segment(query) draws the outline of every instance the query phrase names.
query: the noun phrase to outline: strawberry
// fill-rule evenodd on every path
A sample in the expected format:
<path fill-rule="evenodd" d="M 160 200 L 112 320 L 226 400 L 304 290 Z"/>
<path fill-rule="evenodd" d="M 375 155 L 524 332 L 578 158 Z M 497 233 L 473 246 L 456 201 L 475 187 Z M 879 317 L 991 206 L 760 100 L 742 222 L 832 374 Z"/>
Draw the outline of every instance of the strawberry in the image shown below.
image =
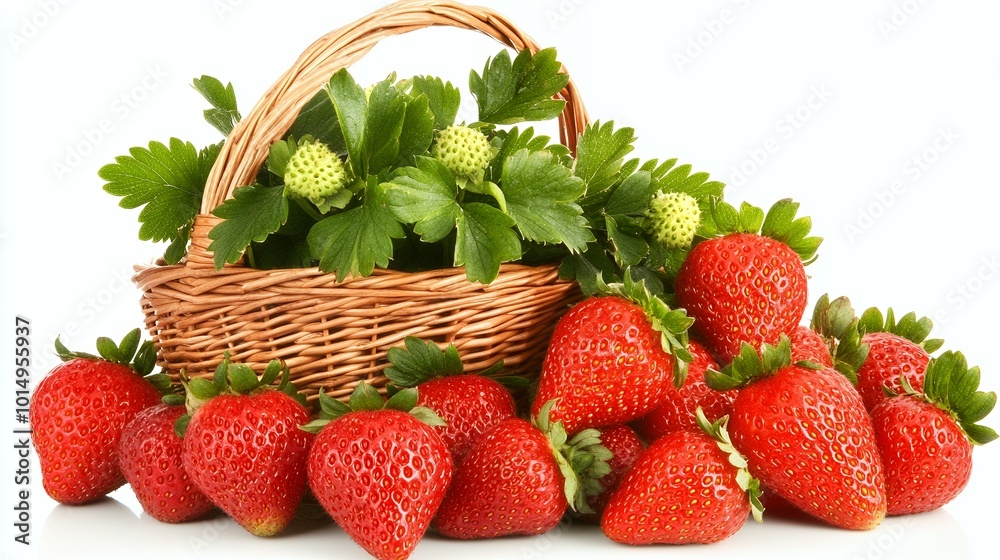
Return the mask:
<path fill-rule="evenodd" d="M 607 506 L 602 519 L 602 531 L 615 542 L 633 545 L 661 544 L 712 543 L 726 539 L 740 529 L 751 512 L 759 522 L 762 510 L 759 483 L 746 472 L 747 462 L 730 441 L 726 430 L 727 416 L 710 424 L 703 412 L 698 408 L 698 423 L 702 431 L 678 430 L 654 442 L 639 458 L 621 482 Z"/>
<path fill-rule="evenodd" d="M 443 536 L 459 539 L 481 539 L 512 535 L 533 535 L 545 533 L 557 526 L 568 508 L 581 513 L 591 513 L 586 497 L 599 493 L 602 487 L 595 481 L 610 472 L 607 462 L 612 456 L 601 444 L 599 432 L 592 429 L 584 430 L 568 441 L 566 432 L 560 422 L 551 422 L 548 415 L 554 403 L 548 402 L 533 423 L 516 417 L 504 420 L 475 441 L 464 461 L 457 467 L 451 484 L 434 520 L 434 528 Z"/>
<path fill-rule="evenodd" d="M 441 425 L 443 421 L 429 409 L 415 406 L 419 399 L 417 389 L 406 389 L 397 393 L 387 402 L 368 384 L 360 383 L 352 395 L 348 406 L 321 393 L 322 417 L 303 428 L 318 433 L 308 460 L 309 485 L 320 504 L 355 542 L 373 556 L 382 560 L 408 558 L 423 536 L 445 494 L 452 476 L 453 463 L 445 442 L 429 424 Z"/>
<path fill-rule="evenodd" d="M 513 398 L 506 388 L 494 379 L 485 376 L 494 373 L 502 364 L 498 364 L 479 375 L 463 374 L 464 368 L 455 345 L 450 345 L 443 351 L 432 342 L 424 342 L 414 337 L 406 337 L 405 348 L 395 347 L 388 350 L 388 359 L 392 365 L 384 370 L 384 374 L 397 387 L 419 387 L 419 399 L 416 405 L 432 410 L 446 423 L 438 429 L 450 452 L 455 463 L 460 462 L 467 453 L 474 439 L 501 421 L 516 415 L 516 406 Z"/>
<path fill-rule="evenodd" d="M 813 369 L 791 363 L 790 340 L 783 336 L 777 348 L 765 344 L 760 355 L 747 344 L 731 365 L 720 372 L 708 371 L 706 378 L 709 385 L 720 390 L 743 387 L 733 404 L 729 427 L 733 443 L 749 460 L 749 471 L 764 485 L 799 509 L 830 524 L 847 529 L 871 529 L 881 522 L 886 512 L 885 479 L 871 421 L 857 392 L 846 377 L 832 368 Z"/>
<path fill-rule="evenodd" d="M 925 372 L 923 392 L 914 389 L 904 374 L 899 381 L 906 393 L 885 399 L 872 410 L 872 420 L 886 475 L 889 516 L 926 512 L 939 508 L 952 500 L 964 489 L 971 475 L 973 445 L 981 445 L 997 439 L 997 432 L 977 423 L 991 412 L 996 402 L 996 394 L 978 391 L 980 373 L 978 368 L 969 369 L 965 358 L 960 352 L 946 352 L 929 362 Z"/>
<path fill-rule="evenodd" d="M 574 434 L 584 429 L 627 423 L 648 414 L 667 397 L 672 381 L 682 385 L 691 356 L 686 349 L 687 329 L 691 321 L 682 310 L 672 310 L 659 298 L 650 294 L 643 282 L 634 282 L 626 271 L 624 284 L 603 285 L 603 291 L 612 295 L 590 298 L 576 305 L 557 322 L 544 360 L 531 415 L 537 417 L 548 400 L 557 401 L 551 410 L 551 420 L 561 422 L 567 433 Z"/>
<path fill-rule="evenodd" d="M 70 351 L 57 339 L 56 352 L 64 362 L 53 369 L 38 385 L 30 401 L 29 418 L 33 430 L 32 439 L 41 467 L 43 487 L 54 500 L 66 504 L 82 504 L 96 500 L 124 484 L 125 479 L 119 467 L 118 453 L 122 430 L 139 412 L 158 403 L 161 397 L 159 389 L 169 388 L 169 379 L 164 374 L 148 375 L 155 365 L 155 350 L 151 342 L 140 344 L 140 330 L 136 329 L 127 334 L 119 345 L 104 337 L 97 339 L 98 356 Z"/>
<path fill-rule="evenodd" d="M 177 424 L 178 434 L 185 440 L 182 455 L 184 467 L 193 482 L 210 500 L 249 532 L 257 536 L 272 536 L 284 529 L 291 520 L 306 490 L 306 459 L 312 435 L 298 428 L 309 421 L 309 414 L 304 405 L 304 398 L 297 394 L 294 385 L 288 382 L 289 370 L 276 360 L 269 363 L 260 380 L 249 366 L 231 363 L 227 354 L 217 369 L 213 381 L 197 378 L 183 381 L 187 390 L 187 405 L 191 413 L 180 418 Z M 283 378 L 277 388 L 270 387 L 281 373 Z"/>
<path fill-rule="evenodd" d="M 833 363 L 827 343 L 819 334 L 808 327 L 799 325 L 795 330 L 788 334 L 791 344 L 791 357 L 793 364 L 802 361 L 808 361 L 826 367 L 833 367 Z"/>
<path fill-rule="evenodd" d="M 695 321 L 692 328 L 705 342 L 720 363 L 725 364 L 738 354 L 743 342 L 757 348 L 762 343 L 776 344 L 781 335 L 792 333 L 802 318 L 807 302 L 807 281 L 804 265 L 812 262 L 821 239 L 807 236 L 811 226 L 810 218 L 794 218 L 799 205 L 789 200 L 778 201 L 765 215 L 762 210 L 745 203 L 737 210 L 721 200 L 713 200 L 711 213 L 722 236 L 705 240 L 695 245 L 681 266 L 675 282 L 676 297 L 679 303 Z"/>
<path fill-rule="evenodd" d="M 601 444 L 610 452 L 611 456 L 607 461 L 610 471 L 597 481 L 603 488 L 598 494 L 588 497 L 587 502 L 594 513 L 581 515 L 580 518 L 585 522 L 598 524 L 602 514 L 612 494 L 617 488 L 622 478 L 629 470 L 644 450 L 643 444 L 632 428 L 624 425 L 620 425 L 605 429 L 600 433 Z"/>
<path fill-rule="evenodd" d="M 119 459 L 121 470 L 144 510 L 153 518 L 166 523 L 178 523 L 198 518 L 215 508 L 212 502 L 195 486 L 184 469 L 182 461 L 183 440 L 175 433 L 174 427 L 178 419 L 186 413 L 186 407 L 161 404 L 143 410 L 124 428 L 119 446 Z M 172 395 L 163 398 L 178 397 L 183 402 L 181 395 Z"/>
<path fill-rule="evenodd" d="M 867 358 L 857 372 L 857 387 L 869 412 L 886 398 L 886 389 L 898 393 L 904 391 L 900 380 L 905 378 L 911 387 L 919 391 L 924 387 L 924 373 L 932 353 L 944 345 L 941 339 L 927 339 L 934 323 L 926 317 L 919 318 L 911 311 L 896 321 L 892 308 L 888 309 L 885 318 L 877 308 L 870 308 L 863 313 L 860 319 L 859 332 L 863 334 L 862 341 L 870 349 Z"/>
<path fill-rule="evenodd" d="M 661 405 L 635 423 L 634 426 L 646 441 L 652 442 L 670 433 L 680 430 L 698 430 L 695 411 L 698 407 L 702 408 L 709 419 L 714 421 L 728 414 L 738 391 L 734 390 L 725 392 L 715 391 L 708 387 L 704 380 L 706 370 L 719 368 L 705 347 L 695 341 L 689 341 L 688 349 L 693 358 L 688 367 L 688 375 L 681 388 L 670 387 Z"/>

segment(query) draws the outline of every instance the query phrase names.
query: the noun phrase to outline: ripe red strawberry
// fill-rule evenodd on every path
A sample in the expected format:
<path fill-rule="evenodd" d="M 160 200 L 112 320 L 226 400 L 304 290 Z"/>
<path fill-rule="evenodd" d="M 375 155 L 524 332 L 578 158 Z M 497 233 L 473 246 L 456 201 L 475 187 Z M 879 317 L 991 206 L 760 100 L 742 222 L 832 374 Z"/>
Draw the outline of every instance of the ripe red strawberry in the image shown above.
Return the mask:
<path fill-rule="evenodd" d="M 879 309 L 870 308 L 862 314 L 858 328 L 863 335 L 862 342 L 870 348 L 867 358 L 857 372 L 858 388 L 869 411 L 886 399 L 885 388 L 897 393 L 904 391 L 900 381 L 904 377 L 915 390 L 922 390 L 924 385 L 924 373 L 932 353 L 944 345 L 941 339 L 927 339 L 933 325 L 931 320 L 925 317 L 918 319 L 912 311 L 896 321 L 892 308 L 888 309 L 884 319 Z"/>
<path fill-rule="evenodd" d="M 249 532 L 258 536 L 272 536 L 284 529 L 291 520 L 306 490 L 306 459 L 312 435 L 298 428 L 309 421 L 309 413 L 297 396 L 294 385 L 288 383 L 288 369 L 277 361 L 271 361 L 260 380 L 249 366 L 229 363 L 228 353 L 216 371 L 214 382 L 203 379 L 192 379 L 186 382 L 188 393 L 188 408 L 194 410 L 190 417 L 184 416 L 178 423 L 178 432 L 184 437 L 183 464 L 191 479 L 210 500 Z M 270 386 L 283 371 L 283 379 L 277 389 Z"/>
<path fill-rule="evenodd" d="M 729 441 L 725 426 L 727 416 L 711 425 L 701 412 L 699 420 L 705 431 L 678 431 L 667 435 L 653 443 L 639 458 L 624 478 L 610 500 L 602 518 L 602 528 L 606 536 L 617 542 L 630 545 L 708 543 L 724 540 L 740 529 L 751 512 L 759 522 L 761 512 L 759 483 L 746 472 L 746 460 Z"/>
<path fill-rule="evenodd" d="M 632 428 L 624 425 L 620 425 L 604 429 L 600 435 L 601 444 L 610 452 L 611 456 L 607 461 L 610 471 L 597 481 L 603 489 L 598 494 L 587 497 L 587 502 L 593 513 L 579 515 L 580 519 L 588 523 L 599 524 L 603 512 L 610 498 L 622 479 L 645 449 L 641 441 Z"/>
<path fill-rule="evenodd" d="M 722 392 L 713 390 L 705 383 L 705 371 L 709 369 L 718 369 L 717 365 L 705 347 L 695 341 L 690 341 L 687 347 L 694 360 L 689 364 L 687 377 L 682 387 L 678 388 L 671 386 L 662 404 L 633 425 L 646 441 L 652 442 L 670 433 L 680 430 L 698 430 L 695 411 L 698 407 L 702 408 L 709 419 L 713 421 L 729 414 L 731 405 L 738 391 L 734 390 Z"/>
<path fill-rule="evenodd" d="M 609 473 L 610 452 L 601 445 L 598 432 L 592 429 L 584 430 L 568 441 L 566 432 L 559 422 L 551 423 L 547 418 L 553 403 L 546 403 L 534 424 L 519 418 L 511 418 L 503 421 L 476 440 L 464 461 L 457 467 L 451 484 L 434 520 L 434 528 L 443 536 L 459 539 L 479 539 L 513 535 L 534 535 L 544 533 L 556 527 L 569 507 L 578 512 L 590 513 L 586 497 L 602 490 L 595 481 Z"/>
<path fill-rule="evenodd" d="M 183 440 L 175 433 L 175 422 L 187 412 L 185 406 L 161 404 L 143 410 L 124 428 L 119 446 L 119 458 L 121 470 L 143 508 L 153 518 L 166 523 L 178 523 L 198 518 L 215 508 L 212 502 L 195 486 L 184 469 L 182 461 Z"/>
<path fill-rule="evenodd" d="M 419 399 L 416 406 L 429 408 L 445 421 L 445 425 L 436 428 L 448 447 L 456 464 L 464 458 L 472 444 L 473 440 L 501 421 L 516 416 L 515 402 L 508 390 L 496 380 L 485 376 L 499 370 L 500 363 L 479 375 L 463 374 L 464 368 L 455 345 L 450 345 L 443 351 L 432 342 L 424 342 L 414 337 L 406 337 L 405 348 L 394 347 L 389 349 L 388 358 L 392 365 L 383 372 L 387 378 L 398 387 L 419 387 Z"/>
<path fill-rule="evenodd" d="M 532 415 L 537 417 L 545 403 L 556 400 L 551 412 L 551 420 L 562 422 L 567 433 L 574 434 L 584 429 L 627 423 L 648 414 L 667 397 L 672 382 L 683 383 L 690 356 L 685 347 L 690 320 L 682 310 L 671 310 L 657 297 L 651 295 L 642 283 L 634 283 L 626 272 L 624 284 L 605 286 L 614 295 L 590 298 L 576 305 L 558 321 L 543 363 L 538 389 L 532 408 Z"/>
<path fill-rule="evenodd" d="M 872 420 L 886 475 L 888 515 L 906 515 L 934 510 L 951 501 L 964 489 L 971 475 L 973 445 L 981 445 L 997 439 L 997 434 L 993 429 L 976 424 L 991 412 L 996 402 L 996 394 L 978 391 L 980 375 L 978 368 L 969 369 L 965 358 L 960 352 L 946 352 L 931 361 L 925 370 L 925 392 L 916 391 L 905 378 L 900 381 L 906 393 L 884 400 L 872 410 Z"/>
<path fill-rule="evenodd" d="M 29 416 L 33 430 L 32 441 L 40 461 L 43 486 L 51 498 L 63 504 L 81 504 L 96 500 L 126 483 L 118 464 L 118 450 L 123 427 L 141 411 L 160 402 L 161 395 L 158 388 L 169 386 L 169 378 L 163 375 L 148 376 L 155 364 L 155 351 L 150 341 L 140 345 L 140 332 L 136 329 L 126 335 L 119 346 L 106 337 L 98 339 L 97 346 L 100 357 L 88 354 L 71 352 L 56 339 L 56 352 L 65 362 L 55 367 L 39 384 L 30 401 Z"/>
<path fill-rule="evenodd" d="M 800 361 L 809 361 L 817 364 L 821 366 L 832 368 L 834 366 L 827 343 L 819 334 L 808 327 L 799 325 L 795 330 L 788 334 L 791 344 L 791 359 L 794 364 Z"/>
<path fill-rule="evenodd" d="M 453 463 L 444 441 L 426 421 L 440 426 L 442 420 L 428 409 L 415 406 L 418 401 L 418 389 L 404 389 L 385 402 L 373 387 L 362 382 L 351 396 L 349 406 L 321 393 L 322 418 L 309 424 L 306 429 L 319 431 L 308 459 L 309 485 L 318 501 L 351 538 L 373 556 L 381 560 L 406 559 L 423 536 L 445 493 L 452 477 Z"/>
<path fill-rule="evenodd" d="M 708 384 L 717 389 L 742 388 L 733 405 L 729 427 L 734 445 L 747 456 L 750 472 L 764 485 L 799 509 L 833 525 L 849 529 L 870 529 L 881 523 L 886 511 L 885 480 L 871 421 L 857 392 L 846 377 L 832 368 L 811 369 L 791 364 L 790 341 L 784 336 L 777 348 L 765 344 L 760 355 L 747 345 L 736 359 L 722 372 L 708 372 Z"/>
<path fill-rule="evenodd" d="M 794 218 L 799 205 L 787 199 L 774 204 L 765 217 L 763 210 L 744 203 L 738 211 L 723 201 L 712 201 L 712 215 L 723 236 L 706 240 L 696 245 L 682 264 L 675 282 L 676 297 L 679 303 L 695 321 L 692 328 L 705 342 L 720 363 L 725 364 L 738 354 L 742 342 L 758 348 L 761 343 L 776 344 L 781 336 L 793 332 L 802 318 L 807 302 L 807 279 L 803 265 L 813 262 L 821 238 L 807 236 L 811 226 L 810 218 Z"/>

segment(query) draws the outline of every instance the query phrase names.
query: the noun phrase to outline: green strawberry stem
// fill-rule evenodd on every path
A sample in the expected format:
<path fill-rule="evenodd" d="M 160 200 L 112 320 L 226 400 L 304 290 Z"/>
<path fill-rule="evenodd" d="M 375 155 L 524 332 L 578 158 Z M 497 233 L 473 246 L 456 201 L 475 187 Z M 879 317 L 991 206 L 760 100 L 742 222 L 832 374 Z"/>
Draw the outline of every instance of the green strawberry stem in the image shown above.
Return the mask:
<path fill-rule="evenodd" d="M 739 210 L 719 198 L 713 198 L 710 202 L 710 210 L 720 235 L 740 233 L 758 234 L 785 243 L 799 255 L 805 265 L 811 264 L 817 257 L 816 252 L 822 241 L 822 237 L 808 237 L 812 226 L 811 218 L 805 217 L 795 218 L 800 205 L 790 199 L 784 199 L 777 202 L 766 213 L 761 209 L 743 201 Z"/>
<path fill-rule="evenodd" d="M 408 335 L 404 341 L 404 347 L 393 347 L 388 350 L 387 358 L 391 365 L 384 370 L 384 374 L 396 388 L 410 388 L 433 379 L 464 374 L 464 365 L 455 346 L 451 343 L 443 350 L 436 343 Z M 493 378 L 514 386 L 525 386 L 529 381 L 523 377 L 509 376 L 501 378 L 496 377 L 503 366 L 502 359 L 478 374 Z"/>
<path fill-rule="evenodd" d="M 710 369 L 705 372 L 706 383 L 710 388 L 721 391 L 744 387 L 757 379 L 772 375 L 777 372 L 792 365 L 791 360 L 791 341 L 783 334 L 777 347 L 764 343 L 759 352 L 746 342 L 742 344 L 740 353 L 735 357 L 731 363 L 720 371 Z M 797 364 L 815 369 L 816 365 L 803 362 Z"/>
<path fill-rule="evenodd" d="M 966 435 L 973 445 L 983 445 L 998 438 L 997 431 L 977 423 L 987 417 L 996 405 L 997 397 L 996 392 L 983 392 L 978 390 L 981 377 L 979 367 L 969 368 L 965 356 L 960 352 L 948 351 L 935 358 L 931 359 L 925 371 L 923 392 L 915 390 L 905 375 L 900 375 L 900 382 L 904 390 L 902 394 L 920 399 L 935 405 L 950 414 Z M 887 394 L 892 397 L 899 396 L 886 388 Z"/>
<path fill-rule="evenodd" d="M 225 351 L 211 381 L 204 378 L 190 378 L 183 369 L 180 374 L 180 380 L 184 390 L 184 403 L 187 408 L 187 414 L 179 418 L 175 425 L 175 432 L 182 438 L 191 417 L 195 412 L 211 399 L 223 394 L 250 395 L 266 390 L 276 390 L 291 396 L 303 406 L 307 406 L 305 395 L 299 392 L 297 386 L 290 382 L 290 369 L 283 361 L 273 360 L 269 362 L 260 378 L 249 365 L 231 363 L 229 351 Z"/>
<path fill-rule="evenodd" d="M 362 411 L 395 410 L 410 414 L 428 426 L 446 426 L 445 422 L 439 415 L 429 408 L 416 406 L 419 399 L 418 389 L 414 387 L 399 390 L 387 400 L 372 385 L 361 381 L 352 393 L 347 404 L 331 397 L 321 390 L 319 394 L 320 414 L 318 418 L 300 427 L 304 431 L 317 433 L 334 420 L 350 413 Z"/>
<path fill-rule="evenodd" d="M 728 424 L 729 416 L 726 415 L 714 422 L 710 422 L 700 406 L 695 411 L 696 421 L 701 430 L 715 440 L 720 450 L 727 454 L 731 465 L 737 469 L 737 484 L 747 495 L 753 517 L 758 523 L 762 522 L 764 507 L 760 499 L 762 494 L 759 480 L 754 477 L 749 473 L 747 459 L 732 443 L 728 431 Z"/>
<path fill-rule="evenodd" d="M 626 268 L 623 275 L 623 283 L 605 283 L 601 275 L 597 277 L 598 291 L 603 294 L 617 296 L 632 302 L 642 308 L 653 329 L 660 333 L 661 346 L 664 352 L 673 356 L 674 384 L 678 388 L 682 386 L 687 376 L 688 364 L 694 359 L 687 348 L 688 338 L 688 330 L 694 322 L 693 318 L 689 317 L 683 309 L 672 309 L 660 298 L 651 293 L 643 280 L 636 282 L 633 278 L 630 268 Z"/>
<path fill-rule="evenodd" d="M 598 494 L 605 489 L 598 480 L 612 471 L 608 462 L 614 455 L 602 444 L 600 431 L 593 429 L 585 429 L 569 439 L 561 421 L 550 422 L 549 412 L 556 402 L 554 398 L 543 405 L 533 423 L 548 439 L 555 459 L 565 480 L 564 491 L 570 508 L 577 513 L 591 514 L 595 513 L 589 504 L 587 498 Z"/>
<path fill-rule="evenodd" d="M 870 347 L 862 341 L 863 333 L 860 322 L 848 298 L 843 295 L 831 301 L 825 293 L 816 303 L 811 321 L 810 328 L 816 332 L 826 341 L 835 369 L 843 374 L 856 386 L 858 382 L 857 373 L 868 357 Z"/>
<path fill-rule="evenodd" d="M 96 346 L 99 356 L 83 352 L 70 351 L 57 336 L 54 344 L 57 356 L 64 361 L 75 359 L 102 360 L 127 366 L 144 378 L 163 394 L 169 393 L 171 389 L 170 377 L 163 373 L 152 374 L 156 361 L 156 350 L 152 341 L 141 342 L 141 332 L 139 328 L 135 328 L 127 333 L 117 345 L 113 340 L 107 337 L 99 337 L 96 342 Z"/>
<path fill-rule="evenodd" d="M 907 313 L 897 321 L 893 309 L 889 307 L 884 316 L 878 308 L 872 307 L 863 312 L 860 318 L 859 328 L 862 334 L 882 332 L 896 335 L 906 339 L 921 347 L 929 354 L 933 353 L 942 347 L 945 342 L 941 339 L 928 339 L 933 327 L 933 321 L 926 317 L 917 318 L 914 312 Z"/>

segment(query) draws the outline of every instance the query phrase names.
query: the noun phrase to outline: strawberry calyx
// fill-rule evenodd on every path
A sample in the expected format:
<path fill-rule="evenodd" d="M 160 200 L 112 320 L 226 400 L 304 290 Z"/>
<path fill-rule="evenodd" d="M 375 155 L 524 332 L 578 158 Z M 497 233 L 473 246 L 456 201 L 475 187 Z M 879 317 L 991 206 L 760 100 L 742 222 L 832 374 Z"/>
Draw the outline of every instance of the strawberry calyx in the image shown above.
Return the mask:
<path fill-rule="evenodd" d="M 736 481 L 739 487 L 746 493 L 753 517 L 758 523 L 762 522 L 762 515 L 765 508 L 761 501 L 762 491 L 760 481 L 749 473 L 747 459 L 732 443 L 728 431 L 729 416 L 726 415 L 711 423 L 700 406 L 695 410 L 696 423 L 703 432 L 715 440 L 720 450 L 727 454 L 729 463 L 737 469 Z"/>
<path fill-rule="evenodd" d="M 532 424 L 544 434 L 548 440 L 554 457 L 564 478 L 564 492 L 570 508 L 575 512 L 585 514 L 595 514 L 587 499 L 600 493 L 605 489 L 599 480 L 612 471 L 608 461 L 613 458 L 612 452 L 602 445 L 600 431 L 592 428 L 581 431 L 570 439 L 561 421 L 551 422 L 549 413 L 557 400 L 553 399 L 545 403 L 536 417 L 532 419 Z"/>
<path fill-rule="evenodd" d="M 127 366 L 154 386 L 160 392 L 166 395 L 171 389 L 171 381 L 168 375 L 163 373 L 151 374 L 156 364 L 156 350 L 151 340 L 141 341 L 141 332 L 139 328 L 135 328 L 127 333 L 119 344 L 107 337 L 99 337 L 96 341 L 97 355 L 69 350 L 57 336 L 54 344 L 57 356 L 64 362 L 74 359 L 81 359 L 103 361 Z"/>
<path fill-rule="evenodd" d="M 997 393 L 978 391 L 981 377 L 979 366 L 969 368 L 964 354 L 956 351 L 948 351 L 930 360 L 925 371 L 923 392 L 915 390 L 905 375 L 900 375 L 900 382 L 904 390 L 900 395 L 886 388 L 886 393 L 891 397 L 902 395 L 913 397 L 935 405 L 950 414 L 973 445 L 983 445 L 998 438 L 997 432 L 991 428 L 978 424 L 996 407 Z"/>
<path fill-rule="evenodd" d="M 933 353 L 942 347 L 945 342 L 941 339 L 928 339 L 933 327 L 933 321 L 926 317 L 917 318 L 915 312 L 908 312 L 897 321 L 892 307 L 887 309 L 885 315 L 878 308 L 872 307 L 861 314 L 859 327 L 861 334 L 876 333 L 887 333 L 902 337 L 921 347 L 929 354 Z"/>
<path fill-rule="evenodd" d="M 660 343 L 664 352 L 674 357 L 673 363 L 674 385 L 679 388 L 683 385 L 687 375 L 689 363 L 694 359 L 687 347 L 689 337 L 688 330 L 694 323 L 694 319 L 688 316 L 684 309 L 673 309 L 661 298 L 651 293 L 644 280 L 634 281 L 630 268 L 626 268 L 623 275 L 623 282 L 606 284 L 599 274 L 597 280 L 599 293 L 623 298 L 639 306 L 644 312 L 653 329 L 660 333 Z"/>
<path fill-rule="evenodd" d="M 812 225 L 810 217 L 795 217 L 800 205 L 790 199 L 779 200 L 766 213 L 759 207 L 743 202 L 738 210 L 720 198 L 713 198 L 710 202 L 710 211 L 720 235 L 741 233 L 756 234 L 774 239 L 787 245 L 799 255 L 805 266 L 817 260 L 816 252 L 822 242 L 822 238 L 809 236 Z"/>
<path fill-rule="evenodd" d="M 419 396 L 417 387 L 407 388 L 398 391 L 387 400 L 380 394 L 376 388 L 365 382 L 360 382 L 352 393 L 347 404 L 330 396 L 321 390 L 319 394 L 320 413 L 318 418 L 300 427 L 304 431 L 312 433 L 318 433 L 329 423 L 341 417 L 354 412 L 367 411 L 394 410 L 410 414 L 425 424 L 432 427 L 446 425 L 445 421 L 432 410 L 426 407 L 417 406 Z"/>
<path fill-rule="evenodd" d="M 863 333 L 860 321 L 848 298 L 844 296 L 831 300 L 827 293 L 817 301 L 811 321 L 810 328 L 821 336 L 827 344 L 835 369 L 844 375 L 856 386 L 858 382 L 857 372 L 868 358 L 869 346 L 862 341 Z"/>
<path fill-rule="evenodd" d="M 744 387 L 757 379 L 772 375 L 779 371 L 792 365 L 791 358 L 791 342 L 787 335 L 782 335 L 778 345 L 774 346 L 764 343 L 759 352 L 748 343 L 743 343 L 739 354 L 733 359 L 731 363 L 720 371 L 710 369 L 706 370 L 705 375 L 706 384 L 714 390 L 723 391 Z M 796 366 L 818 369 L 819 366 L 810 362 L 797 362 Z"/>
<path fill-rule="evenodd" d="M 290 382 L 290 369 L 283 361 L 273 360 L 269 362 L 260 378 L 250 366 L 231 362 L 229 352 L 225 351 L 222 362 L 217 366 L 212 380 L 204 378 L 191 378 L 182 370 L 179 378 L 184 389 L 184 403 L 187 408 L 187 413 L 179 418 L 175 425 L 175 432 L 182 438 L 192 415 L 208 401 L 223 394 L 240 395 L 251 395 L 266 390 L 277 390 L 288 395 L 305 407 L 306 403 L 305 395 L 299 393 L 296 385 Z M 276 387 L 274 384 L 281 377 Z M 177 402 L 172 397 L 170 402 Z"/>
<path fill-rule="evenodd" d="M 383 372 L 393 386 L 389 388 L 392 395 L 400 388 L 412 388 L 430 380 L 465 374 L 464 365 L 456 347 L 452 343 L 443 349 L 434 342 L 423 340 L 417 337 L 409 336 L 404 339 L 404 347 L 393 347 L 388 350 L 387 357 L 390 364 Z M 497 376 L 503 366 L 504 361 L 500 360 L 477 375 L 492 378 L 509 387 L 525 387 L 529 382 L 526 378 L 517 376 Z"/>

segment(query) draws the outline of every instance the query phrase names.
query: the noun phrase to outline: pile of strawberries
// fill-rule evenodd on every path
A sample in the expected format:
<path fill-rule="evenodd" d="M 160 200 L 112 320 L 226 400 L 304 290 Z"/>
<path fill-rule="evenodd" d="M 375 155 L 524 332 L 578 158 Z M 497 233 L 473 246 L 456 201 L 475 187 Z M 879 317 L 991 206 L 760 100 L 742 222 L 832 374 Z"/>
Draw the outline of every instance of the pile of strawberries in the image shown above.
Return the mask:
<path fill-rule="evenodd" d="M 457 350 L 412 338 L 388 353 L 389 399 L 362 382 L 345 403 L 320 392 L 316 415 L 289 381 L 289 369 L 275 360 L 260 374 L 226 357 L 212 379 L 182 379 L 182 391 L 150 376 L 153 351 L 134 330 L 119 344 L 98 340 L 99 357 L 59 350 L 66 360 L 41 382 L 31 402 L 31 421 L 47 493 L 62 504 L 92 502 L 128 481 L 148 514 L 164 522 L 185 522 L 219 508 L 256 536 L 275 535 L 287 526 L 303 499 L 315 499 L 360 546 L 377 559 L 407 558 L 428 529 L 457 540 L 545 533 L 568 514 L 598 525 L 609 538 L 624 544 L 715 543 L 735 533 L 751 515 L 760 520 L 763 509 L 801 512 L 839 528 L 867 530 L 885 518 L 941 508 L 961 492 L 970 478 L 972 448 L 997 438 L 994 430 L 978 424 L 995 406 L 996 394 L 978 391 L 979 373 L 958 351 L 935 354 L 943 342 L 929 338 L 930 320 L 871 309 L 857 316 L 847 298 L 820 297 L 807 328 L 802 325 L 808 299 L 805 267 L 813 258 L 821 240 L 809 236 L 809 218 L 796 218 L 797 205 L 783 200 L 766 212 L 745 204 L 738 210 L 719 201 L 713 209 L 719 233 L 695 245 L 672 280 L 673 294 L 653 294 L 627 271 L 621 283 L 601 284 L 601 294 L 577 303 L 556 325 L 526 420 L 502 380 L 517 386 L 525 381 L 465 373 Z"/>

